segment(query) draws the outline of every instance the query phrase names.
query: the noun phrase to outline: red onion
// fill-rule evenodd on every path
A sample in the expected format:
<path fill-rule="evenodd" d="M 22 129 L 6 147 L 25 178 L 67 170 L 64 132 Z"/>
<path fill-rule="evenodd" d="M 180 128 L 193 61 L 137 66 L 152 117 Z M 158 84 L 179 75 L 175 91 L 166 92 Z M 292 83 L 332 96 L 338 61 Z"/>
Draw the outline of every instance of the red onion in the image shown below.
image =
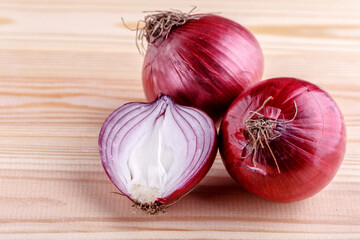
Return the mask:
<path fill-rule="evenodd" d="M 159 12 L 145 18 L 145 28 L 138 30 L 138 40 L 146 39 L 149 43 L 144 61 L 142 74 L 144 91 L 148 101 L 153 101 L 160 93 L 170 95 L 176 103 L 196 107 L 208 113 L 216 122 L 221 118 L 232 101 L 247 87 L 261 79 L 263 72 L 263 57 L 261 49 L 255 37 L 244 27 L 228 19 L 215 15 L 192 15 L 176 11 L 174 12 Z"/>
<path fill-rule="evenodd" d="M 342 114 L 333 99 L 325 92 L 315 85 L 308 82 L 292 78 L 274 78 L 259 83 L 249 88 L 234 101 L 228 110 L 221 125 L 219 145 L 222 158 L 228 172 L 243 188 L 265 199 L 278 202 L 289 202 L 298 201 L 312 196 L 324 188 L 334 177 L 343 159 L 346 146 L 346 132 Z"/>
<path fill-rule="evenodd" d="M 155 213 L 177 200 L 196 186 L 209 170 L 215 158 L 217 147 L 215 126 L 211 118 L 201 111 L 194 108 L 179 105 L 172 101 L 170 97 L 163 95 L 151 103 L 144 103 L 134 102 L 126 104 L 114 111 L 105 121 L 99 136 L 99 148 L 103 166 L 110 179 L 123 194 L 129 198 L 138 206 L 151 213 Z"/>

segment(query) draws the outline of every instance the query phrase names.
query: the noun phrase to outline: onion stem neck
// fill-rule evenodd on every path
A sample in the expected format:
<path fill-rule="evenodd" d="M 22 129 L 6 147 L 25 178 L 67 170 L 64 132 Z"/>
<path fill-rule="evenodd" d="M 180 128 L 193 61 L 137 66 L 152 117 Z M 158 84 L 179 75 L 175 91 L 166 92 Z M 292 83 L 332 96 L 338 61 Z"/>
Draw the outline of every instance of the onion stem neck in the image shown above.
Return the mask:
<path fill-rule="evenodd" d="M 193 19 L 197 19 L 210 14 L 192 14 L 196 7 L 193 7 L 189 12 L 185 13 L 175 9 L 171 9 L 170 11 L 145 11 L 145 13 L 152 13 L 146 16 L 145 16 L 144 20 L 139 20 L 135 29 L 133 29 L 127 26 L 123 20 L 123 24 L 130 30 L 136 31 L 136 46 L 140 54 L 145 55 L 146 49 L 144 42 L 144 38 L 149 43 L 153 43 L 157 39 L 161 37 L 166 39 L 170 33 L 173 27 L 184 25 L 188 20 Z"/>
<path fill-rule="evenodd" d="M 286 129 L 286 124 L 293 121 L 296 117 L 297 113 L 297 106 L 294 100 L 295 112 L 293 117 L 291 120 L 285 121 L 284 115 L 282 120 L 267 118 L 259 112 L 265 107 L 266 103 L 274 98 L 270 95 L 258 109 L 252 112 L 252 113 L 244 122 L 246 128 L 245 131 L 249 134 L 250 138 L 249 142 L 250 150 L 249 154 L 241 158 L 247 158 L 252 153 L 252 160 L 255 167 L 256 167 L 256 157 L 260 147 L 263 148 L 267 147 L 275 163 L 278 173 L 281 173 L 279 165 L 277 160 L 269 144 L 269 141 L 273 140 L 281 136 L 283 131 Z M 281 124 L 281 130 L 276 129 L 280 122 Z M 254 118 L 255 114 L 259 117 Z M 275 129 L 277 132 L 276 134 Z"/>
<path fill-rule="evenodd" d="M 153 14 L 147 15 L 144 20 L 145 26 L 141 30 L 140 34 L 144 34 L 143 35 L 149 43 L 154 42 L 157 38 L 162 37 L 167 38 L 172 28 L 171 27 L 184 25 L 189 19 L 194 18 L 190 13 L 184 13 L 177 10 L 171 11 L 159 11 Z M 162 34 L 165 33 L 165 35 Z"/>

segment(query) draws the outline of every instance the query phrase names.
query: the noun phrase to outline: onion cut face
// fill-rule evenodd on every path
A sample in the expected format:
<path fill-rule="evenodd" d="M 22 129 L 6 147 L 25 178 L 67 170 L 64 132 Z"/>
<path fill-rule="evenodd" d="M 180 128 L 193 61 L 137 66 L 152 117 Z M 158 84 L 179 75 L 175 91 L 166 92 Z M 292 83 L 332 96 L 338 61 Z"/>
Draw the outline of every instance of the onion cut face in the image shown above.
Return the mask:
<path fill-rule="evenodd" d="M 216 15 L 192 15 L 179 12 L 162 12 L 145 17 L 146 25 L 137 39 L 144 37 L 148 41 L 148 45 L 143 65 L 142 77 L 144 92 L 148 101 L 152 101 L 160 94 L 166 94 L 172 97 L 177 103 L 198 108 L 206 112 L 216 122 L 220 120 L 231 103 L 244 89 L 261 79 L 263 72 L 263 55 L 259 44 L 255 38 L 247 29 L 233 21 Z"/>
<path fill-rule="evenodd" d="M 338 107 L 332 98 L 325 92 L 315 85 L 302 80 L 291 78 L 274 78 L 259 83 L 249 88 L 234 101 L 228 110 L 221 125 L 219 144 L 220 151 L 225 167 L 232 177 L 246 190 L 268 200 L 279 202 L 290 202 L 302 200 L 314 195 L 321 190 L 332 180 L 341 164 L 345 153 L 346 143 L 346 132 L 343 117 Z"/>
<path fill-rule="evenodd" d="M 142 103 L 134 102 L 126 104 L 114 111 L 105 121 L 99 135 L 99 149 L 103 167 L 111 180 L 121 192 L 144 210 L 155 213 L 177 200 L 197 185 L 206 174 L 212 165 L 216 154 L 217 146 L 215 126 L 211 118 L 201 111 L 193 108 L 179 105 L 172 101 L 170 97 L 163 95 L 151 103 Z"/>

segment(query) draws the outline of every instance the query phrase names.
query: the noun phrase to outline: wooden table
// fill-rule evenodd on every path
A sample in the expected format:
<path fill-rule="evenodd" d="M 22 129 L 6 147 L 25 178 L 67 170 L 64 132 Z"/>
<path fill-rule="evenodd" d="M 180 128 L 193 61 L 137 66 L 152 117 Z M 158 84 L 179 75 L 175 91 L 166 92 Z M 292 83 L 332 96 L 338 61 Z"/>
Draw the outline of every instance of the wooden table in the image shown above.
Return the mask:
<path fill-rule="evenodd" d="M 242 1 L 173 1 L 170 5 L 166 1 L 84 0 L 56 0 L 50 1 L 0 0 L 0 239 L 59 239 L 63 240 L 88 239 L 304 239 L 360 239 L 360 2 L 356 0 L 336 1 L 307 0 L 297 1 L 274 0 Z M 100 163 L 97 144 L 98 132 L 106 116 L 119 106 L 129 101 L 144 101 L 141 83 L 141 68 L 143 57 L 139 55 L 134 43 L 135 33 L 128 30 L 121 24 L 121 16 L 132 26 L 145 15 L 141 11 L 174 8 L 188 11 L 192 5 L 197 5 L 200 12 L 217 12 L 248 27 L 256 36 L 263 48 L 266 64 L 264 78 L 279 76 L 292 76 L 305 79 L 319 85 L 330 93 L 338 103 L 345 117 L 348 139 L 345 159 L 336 177 L 326 189 L 312 198 L 292 204 L 277 204 L 263 200 L 241 190 L 228 175 L 223 166 L 219 156 L 208 175 L 195 190 L 163 214 L 151 216 L 132 208 L 129 200 L 112 192 L 117 190 L 108 179 Z"/>

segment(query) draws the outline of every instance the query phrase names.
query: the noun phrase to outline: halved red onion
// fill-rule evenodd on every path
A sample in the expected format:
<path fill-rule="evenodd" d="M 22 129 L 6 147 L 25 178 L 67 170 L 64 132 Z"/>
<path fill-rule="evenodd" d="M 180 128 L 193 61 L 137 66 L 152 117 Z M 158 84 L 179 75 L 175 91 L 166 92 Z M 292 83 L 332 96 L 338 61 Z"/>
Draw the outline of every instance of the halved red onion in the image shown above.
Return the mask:
<path fill-rule="evenodd" d="M 99 135 L 99 148 L 103 166 L 110 179 L 121 192 L 144 210 L 155 213 L 177 200 L 196 186 L 209 170 L 215 158 L 217 149 L 216 130 L 213 121 L 203 112 L 194 108 L 178 105 L 168 96 L 162 95 L 153 102 L 149 103 L 132 102 L 124 105 L 113 112 L 105 121 Z"/>

